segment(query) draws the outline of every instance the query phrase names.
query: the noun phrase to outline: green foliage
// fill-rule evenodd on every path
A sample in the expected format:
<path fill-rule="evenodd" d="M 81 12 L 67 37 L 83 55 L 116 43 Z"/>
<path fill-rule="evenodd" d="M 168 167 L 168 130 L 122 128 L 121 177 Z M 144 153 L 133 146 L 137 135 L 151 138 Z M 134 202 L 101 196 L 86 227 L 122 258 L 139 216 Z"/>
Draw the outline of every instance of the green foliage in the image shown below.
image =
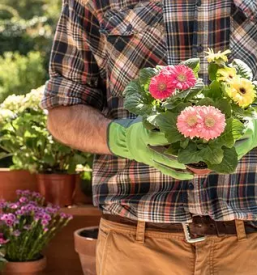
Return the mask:
<path fill-rule="evenodd" d="M 46 73 L 43 67 L 43 60 L 39 52 L 31 52 L 26 56 L 21 56 L 20 54 L 8 52 L 9 53 L 5 53 L 3 57 L 0 57 L 0 72 L 1 70 L 0 79 L 0 102 L 3 102 L 9 95 L 14 94 L 20 95 L 25 94 L 30 90 L 43 84 L 45 80 L 45 75 Z"/>
<path fill-rule="evenodd" d="M 13 0 L 1 0 L 0 9 L 0 55 L 2 55 L 6 52 L 17 52 L 22 55 L 26 55 L 32 51 L 36 51 L 40 52 L 43 64 L 45 70 L 44 79 L 48 77 L 46 72 L 47 72 L 51 48 L 56 25 L 61 12 L 61 0 L 57 0 L 53 1 L 49 0 L 23 0 L 19 1 Z M 31 87 L 28 87 L 27 91 L 29 91 Z"/>
<path fill-rule="evenodd" d="M 1 128 L 0 135 L 0 145 L 7 155 L 12 154 L 13 164 L 12 168 L 17 169 L 26 169 L 32 172 L 57 173 L 74 173 L 78 164 L 85 165 L 90 157 L 90 155 L 73 149 L 56 141 L 48 131 L 46 127 L 47 113 L 39 108 L 39 104 L 42 97 L 43 88 L 41 88 L 33 91 L 25 96 L 9 96 L 1 106 L 2 113 L 8 109 L 7 114 L 1 119 L 0 115 L 0 124 Z"/>
<path fill-rule="evenodd" d="M 245 63 L 241 60 L 237 59 L 234 59 L 232 63 L 232 66 L 237 69 L 237 74 L 241 76 L 243 78 L 245 78 L 251 81 L 253 78 L 253 74 L 250 67 Z"/>

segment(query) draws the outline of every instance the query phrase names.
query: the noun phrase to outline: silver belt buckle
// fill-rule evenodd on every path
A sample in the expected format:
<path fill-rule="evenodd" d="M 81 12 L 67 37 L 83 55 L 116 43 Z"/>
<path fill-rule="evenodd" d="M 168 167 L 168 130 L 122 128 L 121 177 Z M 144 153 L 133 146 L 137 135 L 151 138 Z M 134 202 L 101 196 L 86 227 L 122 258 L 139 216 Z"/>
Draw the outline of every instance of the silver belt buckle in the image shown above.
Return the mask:
<path fill-rule="evenodd" d="M 190 230 L 189 228 L 189 224 L 187 223 L 182 223 L 182 225 L 184 232 L 186 240 L 189 243 L 195 243 L 200 242 L 205 240 L 206 238 L 205 236 L 196 238 L 191 238 Z"/>

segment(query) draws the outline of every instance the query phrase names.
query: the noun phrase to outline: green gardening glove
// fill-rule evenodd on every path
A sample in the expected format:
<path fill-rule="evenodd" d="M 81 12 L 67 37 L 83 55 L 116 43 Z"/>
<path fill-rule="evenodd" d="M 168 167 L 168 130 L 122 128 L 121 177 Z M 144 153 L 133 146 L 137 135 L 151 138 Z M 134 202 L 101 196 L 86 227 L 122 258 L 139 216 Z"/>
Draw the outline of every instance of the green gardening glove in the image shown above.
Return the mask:
<path fill-rule="evenodd" d="M 122 157 L 146 164 L 159 170 L 164 174 L 180 180 L 188 180 L 193 179 L 193 174 L 186 170 L 185 165 L 180 163 L 174 158 L 152 149 L 151 146 L 156 146 L 167 145 L 168 142 L 163 133 L 160 132 L 147 130 L 143 125 L 141 118 L 134 119 L 127 119 L 115 120 L 110 123 L 108 130 L 108 144 L 111 152 L 116 155 Z"/>
<path fill-rule="evenodd" d="M 238 159 L 240 159 L 246 154 L 254 148 L 257 147 L 257 119 L 252 119 L 251 121 L 250 119 L 246 130 L 245 133 L 241 139 L 237 141 L 236 142 L 235 146 L 237 154 L 238 154 Z"/>

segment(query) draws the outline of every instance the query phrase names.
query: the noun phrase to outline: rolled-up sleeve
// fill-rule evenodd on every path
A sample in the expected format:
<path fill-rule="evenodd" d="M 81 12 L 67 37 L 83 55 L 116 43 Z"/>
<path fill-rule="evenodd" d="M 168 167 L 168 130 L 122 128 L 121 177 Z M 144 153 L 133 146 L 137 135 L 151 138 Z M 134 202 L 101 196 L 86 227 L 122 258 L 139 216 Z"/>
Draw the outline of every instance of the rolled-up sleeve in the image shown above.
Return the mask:
<path fill-rule="evenodd" d="M 104 88 L 100 77 L 99 62 L 101 63 L 101 43 L 99 31 L 99 24 L 92 11 L 79 0 L 64 0 L 61 15 L 57 27 L 55 35 L 51 54 L 49 71 L 50 79 L 46 82 L 44 96 L 41 102 L 41 107 L 45 109 L 50 109 L 59 106 L 66 106 L 70 105 L 83 104 L 91 106 L 100 110 L 103 108 L 105 99 Z"/>

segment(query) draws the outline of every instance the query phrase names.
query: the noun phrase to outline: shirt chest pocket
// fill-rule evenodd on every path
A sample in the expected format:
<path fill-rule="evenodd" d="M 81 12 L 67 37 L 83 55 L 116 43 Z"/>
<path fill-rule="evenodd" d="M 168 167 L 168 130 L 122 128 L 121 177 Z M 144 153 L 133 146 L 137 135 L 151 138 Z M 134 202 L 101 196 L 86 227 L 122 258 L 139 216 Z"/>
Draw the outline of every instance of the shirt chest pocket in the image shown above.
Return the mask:
<path fill-rule="evenodd" d="M 162 6 L 161 2 L 140 2 L 131 8 L 115 9 L 111 9 L 105 12 L 101 24 L 100 32 L 104 37 L 105 42 L 106 58 L 107 86 L 108 86 L 111 94 L 115 96 L 121 96 L 124 89 L 130 80 L 136 77 L 139 69 L 146 67 L 151 67 L 164 62 L 166 50 L 165 46 L 163 21 Z"/>
<path fill-rule="evenodd" d="M 147 29 L 155 26 L 162 21 L 162 4 L 159 2 L 141 2 L 132 8 L 116 9 L 112 9 L 105 12 L 103 16 L 103 19 L 101 23 L 101 27 L 100 32 L 108 37 L 115 36 L 129 36 L 146 31 Z"/>
<path fill-rule="evenodd" d="M 231 16 L 231 23 L 230 47 L 232 50 L 231 59 L 237 58 L 242 60 L 250 66 L 253 72 L 254 78 L 257 81 L 257 4 L 256 0 L 252 1 L 248 0 L 234 0 L 234 4 L 232 5 Z"/>

